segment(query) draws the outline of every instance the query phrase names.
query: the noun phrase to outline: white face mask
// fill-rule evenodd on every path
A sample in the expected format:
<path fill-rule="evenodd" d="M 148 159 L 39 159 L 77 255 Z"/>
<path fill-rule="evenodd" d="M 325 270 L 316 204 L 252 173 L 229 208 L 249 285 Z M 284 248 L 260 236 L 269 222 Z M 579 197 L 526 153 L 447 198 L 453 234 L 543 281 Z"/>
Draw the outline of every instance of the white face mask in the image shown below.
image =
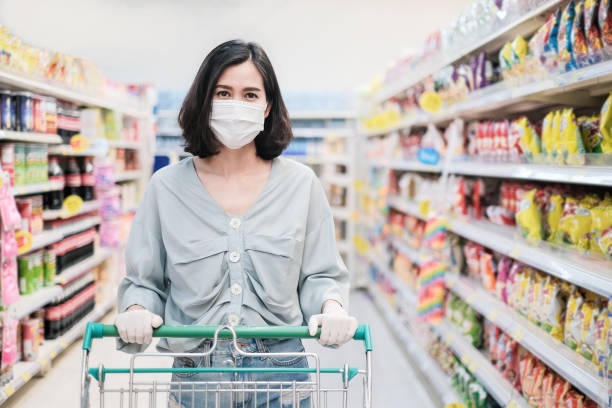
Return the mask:
<path fill-rule="evenodd" d="M 213 100 L 210 125 L 211 129 L 219 141 L 230 149 L 238 149 L 250 143 L 264 128 L 266 106 L 258 104 L 234 100 Z"/>

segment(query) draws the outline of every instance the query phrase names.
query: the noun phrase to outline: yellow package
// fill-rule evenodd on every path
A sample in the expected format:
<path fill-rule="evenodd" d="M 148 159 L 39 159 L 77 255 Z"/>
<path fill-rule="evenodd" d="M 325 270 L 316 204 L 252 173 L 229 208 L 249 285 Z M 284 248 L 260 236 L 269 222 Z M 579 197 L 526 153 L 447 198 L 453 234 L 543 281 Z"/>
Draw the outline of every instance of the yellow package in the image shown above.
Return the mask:
<path fill-rule="evenodd" d="M 596 323 L 596 330 L 595 347 L 597 364 L 599 368 L 600 375 L 607 371 L 608 358 L 612 358 L 612 356 L 608 356 L 608 335 L 610 332 L 611 327 L 610 317 L 612 314 L 612 301 L 608 301 L 607 304 L 602 306 L 601 312 L 597 318 Z"/>
<path fill-rule="evenodd" d="M 601 109 L 600 124 L 600 129 L 602 137 L 601 146 L 601 153 L 612 153 L 612 111 L 611 107 L 612 101 L 612 94 L 611 92 Z"/>
<path fill-rule="evenodd" d="M 513 304 L 515 309 L 522 315 L 527 316 L 528 304 L 527 289 L 528 291 L 529 284 L 533 271 L 530 267 L 526 267 L 516 274 L 515 281 L 515 289 L 513 298 L 514 298 Z"/>
<path fill-rule="evenodd" d="M 539 322 L 539 307 L 541 306 L 540 301 L 540 295 L 542 291 L 543 278 L 542 274 L 536 272 L 532 274 L 527 291 L 527 316 L 529 320 L 536 324 L 540 323 Z"/>
<path fill-rule="evenodd" d="M 545 234 L 545 239 L 549 241 L 553 241 L 557 233 L 559 226 L 560 221 L 562 216 L 564 204 L 564 197 L 558 194 L 553 194 L 550 198 L 548 211 L 546 215 Z"/>
<path fill-rule="evenodd" d="M 562 218 L 559 223 L 559 230 L 555 241 L 560 242 L 564 242 L 578 247 L 584 249 L 589 249 L 589 237 L 592 223 L 591 214 L 591 205 L 587 199 L 580 201 L 572 197 L 568 197 L 565 202 Z"/>
<path fill-rule="evenodd" d="M 578 289 L 574 287 L 568 299 L 567 304 L 564 332 L 564 343 L 574 350 L 578 350 L 580 345 L 581 335 L 581 310 L 583 303 L 583 298 Z"/>
<path fill-rule="evenodd" d="M 537 203 L 536 198 L 537 189 L 533 189 L 525 194 L 520 204 L 520 209 L 516 216 L 516 220 L 521 229 L 523 236 L 527 238 L 538 239 L 542 239 L 542 217 L 540 208 Z"/>
<path fill-rule="evenodd" d="M 582 136 L 573 109 L 565 109 L 562 114 L 560 124 L 560 133 L 562 150 L 566 163 L 574 165 L 581 165 L 585 163 L 585 156 L 584 158 L 585 148 L 583 143 Z"/>
<path fill-rule="evenodd" d="M 531 155 L 541 153 L 541 143 L 540 138 L 536 131 L 531 124 L 528 119 L 528 118 L 523 116 L 514 122 L 519 130 L 520 137 L 519 142 L 522 152 Z"/>
<path fill-rule="evenodd" d="M 552 141 L 552 149 L 554 161 L 555 163 L 562 164 L 564 163 L 563 148 L 562 146 L 561 129 L 562 111 L 555 111 L 553 116 L 551 133 Z"/>
<path fill-rule="evenodd" d="M 596 252 L 612 256 L 612 205 L 608 204 L 605 200 L 602 204 L 591 209 L 591 218 L 592 220 L 590 242 L 590 250 Z"/>
<path fill-rule="evenodd" d="M 601 311 L 600 310 L 598 305 L 591 301 L 586 301 L 582 306 L 580 315 L 581 323 L 581 334 L 579 352 L 588 360 L 596 363 L 597 354 L 595 349 L 596 335 L 596 321 Z"/>
<path fill-rule="evenodd" d="M 563 296 L 561 284 L 555 279 L 549 276 L 548 276 L 543 286 L 542 293 L 543 305 L 541 311 L 542 318 L 541 325 L 551 336 L 561 341 L 563 340 L 564 332 L 564 327 L 563 314 L 566 306 L 566 302 Z"/>
<path fill-rule="evenodd" d="M 543 120 L 542 127 L 542 137 L 541 141 L 542 145 L 542 149 L 547 156 L 553 156 L 553 149 L 552 128 L 553 124 L 554 112 L 552 111 L 547 114 Z"/>

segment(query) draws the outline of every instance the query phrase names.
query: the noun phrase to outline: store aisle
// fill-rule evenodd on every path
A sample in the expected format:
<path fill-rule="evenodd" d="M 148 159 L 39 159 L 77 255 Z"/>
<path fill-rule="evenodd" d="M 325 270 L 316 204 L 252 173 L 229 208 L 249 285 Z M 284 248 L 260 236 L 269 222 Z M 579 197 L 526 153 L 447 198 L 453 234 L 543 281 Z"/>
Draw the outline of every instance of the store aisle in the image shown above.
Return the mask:
<path fill-rule="evenodd" d="M 404 356 L 371 302 L 365 293 L 355 291 L 351 298 L 351 311 L 363 322 L 371 325 L 374 343 L 373 366 L 373 378 L 374 384 L 373 407 L 384 407 L 403 406 L 408 400 L 415 406 L 424 408 L 435 407 L 426 392 L 422 389 L 414 371 Z M 54 360 L 54 367 L 47 376 L 31 380 L 24 391 L 17 394 L 4 405 L 8 408 L 45 406 L 50 407 L 77 407 L 79 399 L 79 381 L 81 354 L 80 341 L 67 348 L 65 353 Z M 364 361 L 363 345 L 356 342 L 335 350 L 322 347 L 313 341 L 306 341 L 306 347 L 308 351 L 319 353 L 322 365 L 326 367 L 341 366 L 346 362 L 362 366 Z M 127 367 L 129 359 L 128 355 L 114 351 L 114 339 L 104 339 L 95 341 L 91 357 L 92 367 L 103 361 L 106 367 Z M 349 396 L 349 407 L 361 407 L 361 386 L 356 379 Z M 148 358 L 143 364 L 149 366 L 169 366 L 171 362 L 167 359 Z M 99 407 L 97 399 L 92 397 L 92 407 Z M 112 322 L 112 313 L 105 317 L 105 322 Z M 91 388 L 94 397 L 98 395 L 97 388 Z M 107 387 L 113 383 L 109 376 Z"/>

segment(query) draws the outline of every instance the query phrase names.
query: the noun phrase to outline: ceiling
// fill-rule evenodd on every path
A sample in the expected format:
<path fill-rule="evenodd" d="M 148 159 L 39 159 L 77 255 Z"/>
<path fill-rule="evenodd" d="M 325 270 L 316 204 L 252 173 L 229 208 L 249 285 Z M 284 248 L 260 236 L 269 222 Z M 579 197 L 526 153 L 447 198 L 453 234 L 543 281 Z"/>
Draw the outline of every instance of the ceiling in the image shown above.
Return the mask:
<path fill-rule="evenodd" d="M 152 82 L 162 89 L 186 89 L 205 54 L 218 43 L 229 39 L 240 38 L 259 42 L 267 52 L 275 67 L 282 89 L 286 91 L 350 91 L 364 85 L 404 50 L 418 48 L 428 33 L 447 24 L 471 0 L 440 0 L 433 2 L 436 7 L 425 7 L 426 2 L 413 0 L 344 1 L 318 0 L 212 0 L 208 1 L 114 0 L 56 0 L 52 1 L 2 0 L 0 4 L 0 22 L 28 43 L 92 60 L 112 79 L 129 82 Z"/>

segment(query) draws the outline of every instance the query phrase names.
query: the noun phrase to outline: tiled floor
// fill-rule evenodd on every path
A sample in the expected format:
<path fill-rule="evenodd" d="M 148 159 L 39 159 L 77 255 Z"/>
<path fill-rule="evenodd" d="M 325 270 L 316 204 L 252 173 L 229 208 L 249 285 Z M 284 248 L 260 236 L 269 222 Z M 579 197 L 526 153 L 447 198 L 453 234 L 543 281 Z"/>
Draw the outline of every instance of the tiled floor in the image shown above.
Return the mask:
<path fill-rule="evenodd" d="M 375 309 L 364 293 L 354 293 L 351 300 L 351 310 L 361 322 L 366 322 L 371 325 L 374 343 L 373 366 L 373 407 L 402 407 L 409 406 L 423 408 L 435 407 L 413 369 L 404 356 Z M 81 349 L 78 343 L 73 345 L 55 360 L 53 368 L 45 377 L 35 378 L 6 403 L 6 408 L 29 407 L 79 407 Z M 304 343 L 308 351 L 319 353 L 322 367 L 342 367 L 346 361 L 351 365 L 363 366 L 364 360 L 363 346 L 359 343 L 352 343 L 335 350 L 321 347 L 316 342 L 308 341 Z M 106 367 L 128 367 L 129 355 L 114 351 L 114 339 L 95 340 L 90 362 L 91 367 L 102 361 Z M 360 377 L 351 382 L 348 407 L 362 407 L 362 399 Z M 166 367 L 170 365 L 169 359 L 151 358 L 142 361 L 142 366 L 155 366 Z M 112 379 L 109 375 L 106 384 L 107 389 L 115 385 L 127 386 L 127 377 Z M 92 407 L 99 407 L 97 387 L 91 386 Z M 120 405 L 116 401 L 107 401 L 106 406 L 115 407 Z M 341 406 L 330 399 L 329 408 Z M 323 385 L 333 385 L 329 379 L 323 379 Z M 105 318 L 109 323 L 113 317 L 109 315 Z M 143 407 L 149 404 L 138 404 Z M 165 408 L 165 404 L 157 404 L 161 406 Z"/>

